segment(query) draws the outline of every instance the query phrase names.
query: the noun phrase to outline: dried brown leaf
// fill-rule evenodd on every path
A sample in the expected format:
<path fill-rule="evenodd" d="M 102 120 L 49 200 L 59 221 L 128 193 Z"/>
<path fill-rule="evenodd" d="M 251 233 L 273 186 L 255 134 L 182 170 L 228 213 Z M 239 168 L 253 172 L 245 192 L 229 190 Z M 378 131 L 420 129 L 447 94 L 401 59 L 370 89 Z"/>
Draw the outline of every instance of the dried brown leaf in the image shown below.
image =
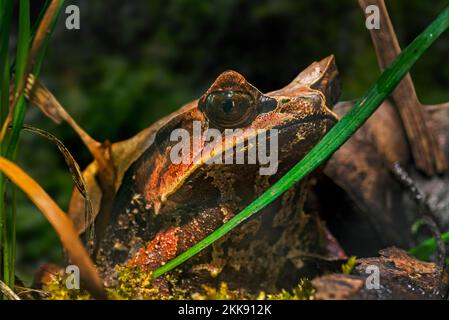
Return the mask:
<path fill-rule="evenodd" d="M 71 174 L 73 180 L 77 189 L 80 193 L 84 199 L 84 219 L 87 226 L 89 223 L 89 228 L 87 231 L 87 241 L 89 248 L 93 244 L 94 232 L 92 206 L 89 194 L 87 190 L 87 186 L 82 174 L 80 168 L 78 164 L 70 152 L 60 140 L 50 133 L 44 130 L 28 125 L 24 125 L 23 128 L 25 130 L 39 135 L 45 138 L 55 144 L 58 148 L 63 156 Z"/>

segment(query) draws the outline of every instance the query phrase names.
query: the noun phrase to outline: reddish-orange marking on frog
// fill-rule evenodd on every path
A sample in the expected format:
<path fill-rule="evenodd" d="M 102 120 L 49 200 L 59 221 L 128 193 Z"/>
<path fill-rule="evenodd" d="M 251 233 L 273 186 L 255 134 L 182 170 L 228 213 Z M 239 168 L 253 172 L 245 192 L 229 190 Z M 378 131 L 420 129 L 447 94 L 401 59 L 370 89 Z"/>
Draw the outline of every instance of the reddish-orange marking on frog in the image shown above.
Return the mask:
<path fill-rule="evenodd" d="M 181 229 L 178 227 L 170 228 L 163 232 L 158 233 L 154 239 L 149 242 L 146 248 L 141 248 L 133 258 L 128 262 L 128 266 L 132 267 L 137 266 L 144 266 L 150 269 L 154 269 L 160 266 L 162 262 L 168 261 L 172 259 L 176 256 L 177 250 L 178 239 L 177 232 Z"/>

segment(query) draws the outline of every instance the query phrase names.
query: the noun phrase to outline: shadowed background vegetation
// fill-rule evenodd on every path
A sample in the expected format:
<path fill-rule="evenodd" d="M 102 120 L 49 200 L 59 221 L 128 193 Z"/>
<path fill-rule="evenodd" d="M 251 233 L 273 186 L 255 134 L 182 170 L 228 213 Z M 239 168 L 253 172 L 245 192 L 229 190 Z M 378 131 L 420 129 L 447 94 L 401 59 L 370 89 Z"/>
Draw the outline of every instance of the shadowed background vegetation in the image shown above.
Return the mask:
<path fill-rule="evenodd" d="M 336 1 L 332 0 L 308 1 L 287 0 L 265 1 L 222 0 L 212 1 L 191 0 L 157 1 L 134 0 L 127 3 L 118 0 L 98 1 L 66 1 L 66 5 L 77 4 L 81 12 L 81 30 L 67 30 L 64 23 L 66 15 L 62 14 L 50 44 L 40 77 L 76 120 L 96 139 L 117 141 L 128 138 L 160 118 L 199 96 L 223 70 L 232 69 L 237 70 L 262 91 L 272 91 L 286 84 L 311 62 L 335 53 L 342 80 L 344 100 L 358 98 L 376 79 L 380 73 L 362 13 L 355 0 Z M 18 274 L 27 280 L 42 262 L 62 262 L 62 255 L 57 236 L 48 223 L 31 203 L 20 194 L 18 205 Z M 72 180 L 63 160 L 55 147 L 38 137 L 22 132 L 18 161 L 47 191 L 66 210 L 72 187 Z M 418 62 L 412 73 L 420 100 L 428 104 L 449 101 L 449 35 L 445 34 Z M 396 0 L 387 2 L 400 42 L 404 46 L 413 40 L 446 5 L 447 1 Z M 62 140 L 83 168 L 92 160 L 89 154 L 75 134 L 67 126 L 54 124 L 36 109 L 30 109 L 25 122 L 47 130 Z M 35 0 L 31 3 L 34 15 L 38 14 L 43 2 Z"/>

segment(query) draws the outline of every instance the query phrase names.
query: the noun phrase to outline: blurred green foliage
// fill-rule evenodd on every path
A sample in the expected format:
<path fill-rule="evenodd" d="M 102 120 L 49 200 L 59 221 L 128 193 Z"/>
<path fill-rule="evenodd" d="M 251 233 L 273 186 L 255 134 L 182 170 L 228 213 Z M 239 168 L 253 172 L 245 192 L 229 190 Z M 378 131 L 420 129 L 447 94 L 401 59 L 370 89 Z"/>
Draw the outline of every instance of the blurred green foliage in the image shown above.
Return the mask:
<path fill-rule="evenodd" d="M 361 95 L 373 83 L 380 73 L 362 12 L 355 0 L 285 0 L 263 1 L 225 0 L 204 1 L 200 0 L 136 0 L 125 2 L 116 0 L 100 1 L 77 0 L 65 3 L 78 5 L 81 13 L 81 30 L 65 30 L 64 13 L 58 24 L 43 66 L 41 78 L 76 120 L 96 139 L 117 141 L 130 137 L 160 118 L 199 96 L 222 71 L 232 69 L 237 70 L 262 91 L 270 91 L 284 86 L 309 64 L 330 54 L 335 54 L 343 85 L 343 100 L 353 99 Z M 38 137 L 23 132 L 19 152 L 19 162 L 47 191 L 66 210 L 73 184 L 64 162 L 55 147 Z M 43 262 L 62 262 L 62 256 L 57 238 L 48 224 L 24 197 L 19 197 L 18 216 L 19 271 L 26 278 Z M 412 72 L 420 99 L 425 103 L 436 103 L 449 100 L 449 35 L 445 34 L 419 61 Z M 415 0 L 394 0 L 387 3 L 400 43 L 404 46 L 415 38 L 448 2 L 441 0 L 429 1 Z M 26 122 L 50 131 L 63 141 L 84 168 L 92 159 L 75 134 L 68 127 L 55 125 L 34 108 L 29 108 Z M 37 13 L 43 1 L 32 1 L 32 7 Z"/>

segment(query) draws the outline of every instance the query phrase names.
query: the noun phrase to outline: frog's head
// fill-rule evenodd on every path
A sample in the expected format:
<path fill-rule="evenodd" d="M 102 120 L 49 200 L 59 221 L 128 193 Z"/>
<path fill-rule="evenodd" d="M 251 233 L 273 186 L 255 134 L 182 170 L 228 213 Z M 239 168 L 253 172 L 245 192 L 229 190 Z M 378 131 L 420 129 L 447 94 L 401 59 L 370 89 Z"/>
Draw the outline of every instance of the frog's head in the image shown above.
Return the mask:
<path fill-rule="evenodd" d="M 140 251 L 129 263 L 155 268 L 188 248 L 234 216 L 283 175 L 309 152 L 337 121 L 337 116 L 330 110 L 340 95 L 334 58 L 330 57 L 314 63 L 301 73 L 288 85 L 280 90 L 264 94 L 249 83 L 238 72 L 230 71 L 223 72 L 199 99 L 185 106 L 157 132 L 152 149 L 145 153 L 130 170 L 135 181 L 125 183 L 133 186 L 135 192 L 142 195 L 145 203 L 150 227 L 148 246 Z M 272 204 L 269 215 L 265 213 L 263 226 L 259 231 L 251 229 L 250 233 L 259 232 L 271 238 L 280 233 L 272 230 L 283 220 L 275 217 L 275 212 L 295 212 L 283 199 Z M 264 139 L 259 140 L 260 132 L 265 132 Z M 182 162 L 177 156 L 183 153 Z M 266 167 L 273 170 L 261 172 Z M 123 212 L 124 208 L 116 211 Z"/>
<path fill-rule="evenodd" d="M 264 94 L 251 84 L 240 74 L 234 71 L 227 71 L 221 74 L 204 94 L 197 100 L 184 107 L 176 117 L 158 133 L 155 141 L 161 153 L 158 159 L 153 158 L 143 166 L 142 175 L 151 175 L 145 181 L 145 192 L 147 199 L 158 213 L 164 208 L 171 212 L 182 203 L 187 201 L 195 207 L 194 202 L 203 201 L 192 196 L 194 190 L 204 189 L 205 194 L 215 193 L 210 199 L 223 199 L 223 193 L 225 188 L 232 190 L 248 188 L 243 201 L 230 206 L 238 209 L 255 197 L 254 186 L 260 175 L 260 168 L 273 165 L 270 163 L 261 163 L 260 158 L 255 162 L 248 161 L 248 155 L 252 149 L 257 158 L 260 154 L 255 148 L 260 148 L 258 132 L 266 131 L 265 149 L 272 155 L 275 151 L 276 162 L 269 174 L 273 177 L 265 177 L 265 186 L 270 184 L 289 169 L 311 149 L 337 121 L 337 116 L 330 110 L 340 95 L 334 56 L 322 60 L 314 63 L 302 72 L 288 85 L 282 89 Z M 173 132 L 180 129 L 189 137 L 187 156 L 183 161 L 170 161 L 174 153 L 181 152 L 179 139 L 184 135 Z M 223 187 L 219 176 L 226 176 L 228 185 Z M 247 151 L 239 161 L 237 158 L 237 150 Z M 273 130 L 277 132 L 276 142 L 270 134 Z M 233 136 L 232 140 L 225 137 L 230 131 Z M 228 151 L 231 151 L 231 159 L 227 163 Z M 257 145 L 250 143 L 255 141 L 257 135 Z M 218 163 L 214 159 L 219 159 L 224 162 Z M 150 166 L 153 170 L 147 171 Z"/>
<path fill-rule="evenodd" d="M 69 213 L 79 232 L 83 233 L 94 220 L 98 221 L 97 244 L 100 263 L 112 266 L 132 258 L 129 263 L 156 268 L 185 250 L 209 234 L 240 211 L 275 182 L 308 153 L 337 121 L 337 116 L 330 110 L 339 97 L 338 74 L 333 55 L 311 65 L 297 76 L 289 85 L 279 90 L 263 94 L 236 71 L 223 72 L 199 99 L 191 102 L 128 140 L 113 144 L 110 149 L 115 171 L 114 185 L 106 188 L 98 183 L 99 165 L 94 161 L 83 173 L 91 200 L 93 215 L 86 220 L 85 202 L 80 193 L 75 189 L 71 200 Z M 258 231 L 249 226 L 248 232 L 268 237 L 262 243 L 272 243 L 282 230 L 279 226 L 285 220 L 288 227 L 296 220 L 291 221 L 283 217 L 287 211 L 292 213 L 302 184 L 298 184 L 290 191 L 290 201 L 282 198 L 265 209 L 264 222 Z M 266 167 L 275 169 L 263 175 L 261 169 Z M 261 146 L 260 132 L 266 132 Z M 182 161 L 173 157 L 182 153 Z M 147 247 L 135 251 L 147 241 Z M 225 134 L 232 130 L 231 139 Z M 294 241 L 288 235 L 285 241 Z M 237 155 L 243 150 L 243 158 Z"/>
<path fill-rule="evenodd" d="M 148 240 L 161 230 L 161 236 L 179 240 L 164 243 L 177 243 L 177 249 L 169 250 L 161 245 L 159 253 L 170 252 L 171 256 L 185 249 L 212 231 L 243 208 L 284 174 L 308 152 L 324 136 L 337 120 L 337 116 L 330 110 L 339 97 L 338 75 L 333 55 L 311 65 L 297 76 L 290 84 L 279 90 L 264 94 L 249 83 L 238 72 L 228 71 L 221 74 L 203 95 L 130 139 L 112 145 L 112 157 L 116 164 L 116 194 L 110 224 L 115 225 L 111 230 L 126 230 L 139 233 L 144 231 L 135 229 L 137 225 L 146 225 L 144 235 L 138 236 Z M 271 174 L 261 175 L 260 168 L 271 164 L 260 161 L 264 154 L 256 153 L 256 161 L 249 161 L 248 153 L 256 148 L 253 139 L 261 131 L 266 131 L 270 154 L 276 149 L 275 169 Z M 103 194 L 97 181 L 98 165 L 94 162 L 85 170 L 84 175 L 92 201 L 93 218 L 99 213 Z M 90 222 L 86 222 L 84 216 L 84 201 L 76 188 L 70 204 L 70 215 L 81 234 Z M 187 137 L 187 148 L 182 161 L 174 161 L 172 156 L 182 149 L 181 137 Z M 237 152 L 231 153 L 231 163 L 226 162 L 227 151 L 247 151 L 243 159 L 237 159 Z M 165 261 L 170 257 L 160 258 L 154 258 L 155 265 Z M 233 130 L 233 139 L 226 139 L 226 130 Z M 131 240 L 123 238 L 122 243 L 129 243 L 129 251 L 134 245 Z M 224 163 L 208 162 L 217 158 L 222 159 Z M 269 134 L 272 130 L 277 132 L 276 140 Z M 115 231 L 108 237 L 115 239 Z M 154 243 L 160 243 L 157 235 Z"/>

